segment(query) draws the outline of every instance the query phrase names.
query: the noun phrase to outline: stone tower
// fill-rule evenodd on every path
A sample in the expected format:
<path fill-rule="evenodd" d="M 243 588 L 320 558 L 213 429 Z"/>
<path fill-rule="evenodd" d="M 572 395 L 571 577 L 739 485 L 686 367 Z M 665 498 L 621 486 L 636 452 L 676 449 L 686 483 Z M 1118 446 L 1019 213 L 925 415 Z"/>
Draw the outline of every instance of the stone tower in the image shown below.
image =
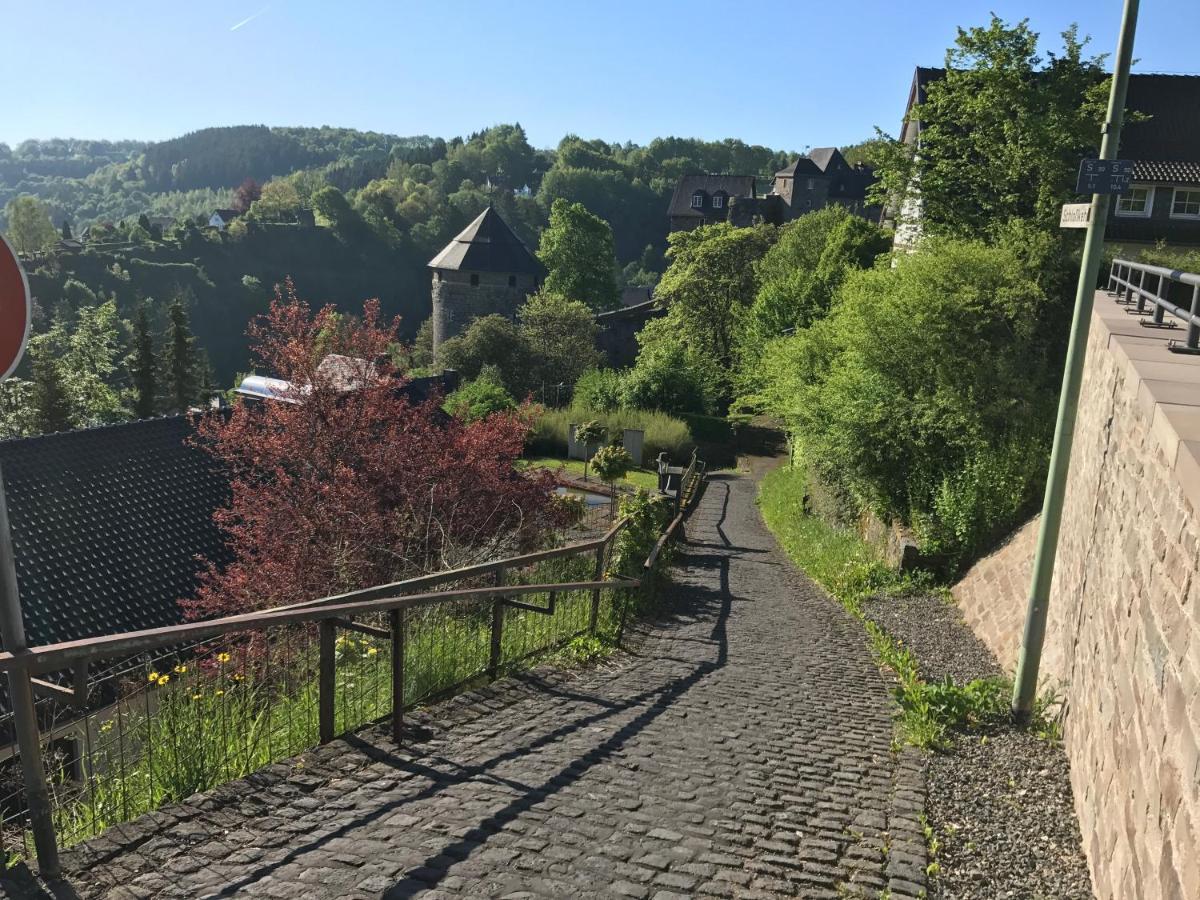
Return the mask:
<path fill-rule="evenodd" d="M 433 346 L 435 351 L 443 341 L 463 330 L 472 319 L 494 313 L 513 318 L 526 297 L 537 289 L 546 270 L 490 204 L 482 213 L 429 262 L 432 275 Z"/>

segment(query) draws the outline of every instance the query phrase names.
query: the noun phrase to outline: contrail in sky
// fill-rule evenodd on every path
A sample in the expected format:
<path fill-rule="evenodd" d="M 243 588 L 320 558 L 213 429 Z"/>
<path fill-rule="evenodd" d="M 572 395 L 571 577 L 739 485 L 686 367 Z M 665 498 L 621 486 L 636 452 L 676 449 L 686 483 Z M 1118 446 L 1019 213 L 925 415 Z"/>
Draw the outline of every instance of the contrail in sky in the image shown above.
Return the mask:
<path fill-rule="evenodd" d="M 233 25 L 229 30 L 232 32 L 240 29 L 266 12 L 271 7 L 267 6 L 257 12 Z"/>

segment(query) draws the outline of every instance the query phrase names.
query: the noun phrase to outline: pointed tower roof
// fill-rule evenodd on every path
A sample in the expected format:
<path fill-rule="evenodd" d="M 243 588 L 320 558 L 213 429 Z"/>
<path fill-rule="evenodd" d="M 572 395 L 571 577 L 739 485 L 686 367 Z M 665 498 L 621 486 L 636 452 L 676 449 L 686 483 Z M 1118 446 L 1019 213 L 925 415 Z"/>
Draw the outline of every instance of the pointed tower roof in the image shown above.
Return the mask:
<path fill-rule="evenodd" d="M 543 275 L 545 268 L 517 236 L 494 208 L 490 205 L 427 264 L 432 268 L 446 270 Z"/>

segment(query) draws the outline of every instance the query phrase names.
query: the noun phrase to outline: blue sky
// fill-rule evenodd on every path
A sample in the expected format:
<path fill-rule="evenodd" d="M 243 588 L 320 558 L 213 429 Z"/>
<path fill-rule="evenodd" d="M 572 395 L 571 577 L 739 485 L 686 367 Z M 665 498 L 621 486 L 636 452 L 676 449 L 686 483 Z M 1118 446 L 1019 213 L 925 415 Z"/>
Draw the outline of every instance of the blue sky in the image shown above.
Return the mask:
<path fill-rule="evenodd" d="M 564 133 L 638 142 L 669 134 L 716 139 L 730 136 L 783 149 L 846 144 L 870 136 L 874 124 L 894 133 L 900 120 L 914 64 L 939 65 L 958 25 L 984 24 L 991 9 L 1010 21 L 1027 16 L 1051 47 L 1064 27 L 1077 21 L 1099 52 L 1114 49 L 1121 0 L 937 0 L 762 3 L 707 0 L 511 0 L 507 2 L 304 0 L 155 0 L 0 0 L 7 49 L 0 56 L 0 141 L 53 137 L 164 139 L 211 124 L 336 125 L 396 133 L 454 136 L 498 122 L 521 121 L 536 146 L 553 146 Z M 1194 0 L 1155 0 L 1142 4 L 1134 71 L 1199 73 L 1200 4 Z"/>

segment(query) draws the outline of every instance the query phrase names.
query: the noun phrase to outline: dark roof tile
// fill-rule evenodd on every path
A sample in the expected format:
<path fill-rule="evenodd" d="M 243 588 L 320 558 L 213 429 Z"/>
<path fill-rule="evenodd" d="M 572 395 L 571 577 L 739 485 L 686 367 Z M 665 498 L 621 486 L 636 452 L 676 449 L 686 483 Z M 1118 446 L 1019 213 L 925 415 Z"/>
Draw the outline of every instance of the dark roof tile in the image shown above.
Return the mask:
<path fill-rule="evenodd" d="M 224 539 L 212 520 L 213 512 L 229 500 L 228 482 L 206 454 L 186 442 L 194 427 L 188 417 L 176 416 L 25 439 L 0 442 L 0 460 L 8 505 L 18 582 L 29 644 L 36 645 L 178 623 L 183 618 L 177 601 L 194 595 L 201 566 L 197 556 L 220 562 L 228 558 Z"/>
<path fill-rule="evenodd" d="M 542 275 L 546 271 L 542 264 L 517 236 L 494 208 L 490 205 L 437 255 L 427 264 L 430 268 L 446 270 Z"/>

